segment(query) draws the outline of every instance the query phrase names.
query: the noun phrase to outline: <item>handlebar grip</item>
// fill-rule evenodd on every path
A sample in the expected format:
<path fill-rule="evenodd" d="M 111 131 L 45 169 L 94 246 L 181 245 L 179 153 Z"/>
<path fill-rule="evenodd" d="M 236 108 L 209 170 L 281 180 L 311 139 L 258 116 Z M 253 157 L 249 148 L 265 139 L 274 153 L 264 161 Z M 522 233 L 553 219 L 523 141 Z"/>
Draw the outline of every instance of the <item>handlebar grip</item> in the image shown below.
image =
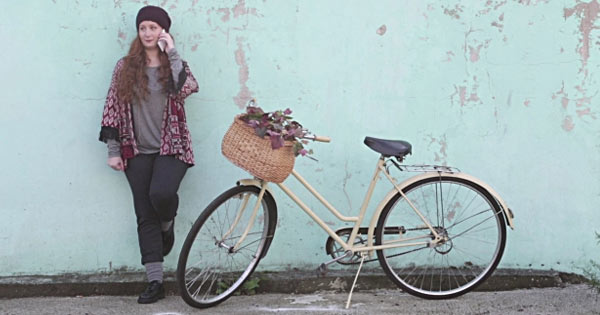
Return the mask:
<path fill-rule="evenodd" d="M 331 142 L 331 138 L 324 136 L 315 136 L 314 141 L 324 142 L 328 143 Z"/>

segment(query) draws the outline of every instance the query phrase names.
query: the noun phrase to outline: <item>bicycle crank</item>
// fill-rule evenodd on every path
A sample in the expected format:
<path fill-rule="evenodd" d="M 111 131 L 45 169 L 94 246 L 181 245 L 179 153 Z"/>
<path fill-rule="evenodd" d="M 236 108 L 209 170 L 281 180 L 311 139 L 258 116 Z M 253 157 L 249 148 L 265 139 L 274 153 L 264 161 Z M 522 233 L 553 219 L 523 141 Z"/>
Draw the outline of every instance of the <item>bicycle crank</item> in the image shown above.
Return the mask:
<path fill-rule="evenodd" d="M 352 255 L 347 256 L 346 250 L 331 237 L 328 237 L 325 247 L 326 253 L 332 257 L 337 263 L 345 265 L 359 264 L 361 259 L 361 255 L 357 252 Z M 366 245 L 367 241 L 368 227 L 362 227 L 358 229 L 358 233 L 354 242 L 353 245 Z M 347 242 L 349 239 L 353 228 L 340 228 L 335 232 L 341 239 Z M 384 233 L 385 234 L 402 234 L 406 232 L 405 227 L 386 227 Z M 364 263 L 375 261 L 378 259 L 364 260 Z M 346 256 L 348 257 L 341 257 Z"/>

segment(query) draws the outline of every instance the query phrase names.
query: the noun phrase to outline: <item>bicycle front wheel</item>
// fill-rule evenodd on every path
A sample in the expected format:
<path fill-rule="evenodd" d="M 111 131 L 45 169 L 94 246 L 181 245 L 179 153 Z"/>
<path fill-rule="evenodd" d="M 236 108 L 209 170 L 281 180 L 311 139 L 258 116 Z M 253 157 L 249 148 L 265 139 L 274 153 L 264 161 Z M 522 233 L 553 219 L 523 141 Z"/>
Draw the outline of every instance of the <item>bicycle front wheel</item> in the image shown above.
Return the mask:
<path fill-rule="evenodd" d="M 179 290 L 185 302 L 194 307 L 201 308 L 211 307 L 224 301 L 240 288 L 250 276 L 267 251 L 275 231 L 277 219 L 276 205 L 271 195 L 266 191 L 259 205 L 258 210 L 253 217 L 253 211 L 258 199 L 260 188 L 253 186 L 237 186 L 225 192 L 218 197 L 203 211 L 194 224 L 185 241 L 179 257 L 177 272 Z M 251 228 L 242 242 L 238 244 L 249 225 Z"/>
<path fill-rule="evenodd" d="M 506 226 L 500 207 L 494 198 L 482 187 L 466 179 L 436 175 L 420 180 L 402 189 L 407 198 L 421 213 L 436 232 L 446 237 L 446 241 L 435 245 L 426 243 L 434 239 L 434 235 L 399 192 L 386 204 L 378 221 L 375 243 L 379 245 L 392 242 L 422 244 L 378 250 L 377 255 L 382 267 L 390 279 L 405 291 L 413 295 L 429 299 L 437 299 L 452 298 L 469 292 L 486 280 L 494 271 L 500 260 L 504 250 L 506 238 Z M 399 233 L 384 233 L 385 228 L 400 231 Z"/>

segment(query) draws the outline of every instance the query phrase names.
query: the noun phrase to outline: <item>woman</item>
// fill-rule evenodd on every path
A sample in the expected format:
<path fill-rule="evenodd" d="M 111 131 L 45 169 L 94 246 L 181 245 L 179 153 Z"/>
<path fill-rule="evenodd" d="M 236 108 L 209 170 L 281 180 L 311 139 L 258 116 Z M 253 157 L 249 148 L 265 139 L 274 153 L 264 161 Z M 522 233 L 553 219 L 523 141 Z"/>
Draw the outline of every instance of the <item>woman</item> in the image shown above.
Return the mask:
<path fill-rule="evenodd" d="M 188 168 L 194 164 L 192 148 L 183 105 L 186 97 L 198 91 L 198 85 L 187 64 L 181 60 L 174 46 L 174 42 L 168 31 L 172 23 L 166 11 L 157 6 L 145 6 L 137 13 L 136 23 L 138 34 L 132 43 L 128 54 L 118 62 L 114 70 L 104 109 L 99 140 L 108 143 L 108 165 L 115 170 L 124 171 L 132 191 L 137 224 L 141 261 L 145 267 L 149 284 L 147 288 L 138 298 L 138 303 L 153 303 L 165 296 L 163 284 L 163 257 L 171 251 L 174 241 L 174 220 L 178 206 L 177 190 Z M 159 46 L 159 40 L 164 44 L 164 52 Z"/>

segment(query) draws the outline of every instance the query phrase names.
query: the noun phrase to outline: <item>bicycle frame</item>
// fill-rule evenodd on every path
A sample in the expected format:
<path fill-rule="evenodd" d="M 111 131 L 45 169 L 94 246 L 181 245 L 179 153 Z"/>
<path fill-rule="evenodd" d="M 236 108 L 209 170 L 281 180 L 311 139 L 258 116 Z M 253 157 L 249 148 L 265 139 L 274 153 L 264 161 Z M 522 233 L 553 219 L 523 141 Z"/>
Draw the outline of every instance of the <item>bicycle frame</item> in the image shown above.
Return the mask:
<path fill-rule="evenodd" d="M 352 232 L 347 242 L 343 241 L 336 233 L 297 196 L 286 186 L 282 183 L 277 184 L 280 188 L 327 233 L 347 251 L 356 252 L 369 252 L 370 255 L 374 250 L 390 248 L 424 245 L 434 245 L 445 240 L 445 238 L 439 235 L 429 222 L 404 194 L 401 188 L 391 176 L 385 167 L 386 160 L 382 157 L 378 161 L 375 171 L 358 215 L 357 217 L 348 217 L 343 215 L 323 197 L 296 171 L 292 170 L 291 174 L 333 214 L 341 221 L 350 222 L 354 222 Z M 380 206 L 371 219 L 368 231 L 368 245 L 354 246 L 354 241 L 358 235 L 358 231 L 364 219 L 367 208 L 381 173 L 395 186 L 394 193 L 399 192 L 418 216 L 420 217 L 424 224 L 431 233 L 434 239 L 430 241 L 413 242 L 419 239 L 430 238 L 430 234 L 417 237 L 394 240 L 389 241 L 381 245 L 373 245 L 373 235 L 379 214 L 384 205 Z M 268 182 L 253 180 L 241 180 L 241 184 L 249 184 L 257 186 L 261 188 L 261 192 L 253 211 L 252 216 L 255 216 L 258 209 L 258 205 L 261 201 L 263 193 L 267 188 Z M 252 225 L 249 225 L 246 229 L 242 236 L 234 247 L 234 251 L 241 244 Z M 238 217 L 244 211 L 245 203 L 239 210 Z"/>
<path fill-rule="evenodd" d="M 424 238 L 424 236 L 411 238 L 400 239 L 386 242 L 386 244 L 378 245 L 372 245 L 373 235 L 377 221 L 373 216 L 368 232 L 368 244 L 359 246 L 353 245 L 365 216 L 367 208 L 381 173 L 383 173 L 391 183 L 395 186 L 397 191 L 402 195 L 432 234 L 434 237 L 433 243 L 435 244 L 444 240 L 431 225 L 427 220 L 405 195 L 385 168 L 385 159 L 381 157 L 378 162 L 366 194 L 359 212 L 358 217 L 348 217 L 344 216 L 324 198 L 297 172 L 294 169 L 291 174 L 309 191 L 334 215 L 342 221 L 349 222 L 354 222 L 351 234 L 347 242 L 343 241 L 326 223 L 307 206 L 287 187 L 282 183 L 276 184 L 324 230 L 347 251 L 356 252 L 371 252 L 375 250 L 390 248 L 423 245 L 429 245 L 430 241 L 416 242 L 412 242 Z"/>
<path fill-rule="evenodd" d="M 333 214 L 341 221 L 354 223 L 351 234 L 347 242 L 343 241 L 325 222 L 283 183 L 276 184 L 330 236 L 346 251 L 357 252 L 368 252 L 370 256 L 375 250 L 422 245 L 433 246 L 441 242 L 446 241 L 445 237 L 439 235 L 429 222 L 406 196 L 401 188 L 417 181 L 431 176 L 431 172 L 425 172 L 421 175 L 413 176 L 399 184 L 387 171 L 385 158 L 381 156 L 378 162 L 358 215 L 350 217 L 343 215 L 322 196 L 296 171 L 292 170 L 291 174 Z M 379 217 L 384 207 L 398 192 L 419 217 L 431 234 L 410 238 L 405 238 L 394 240 L 389 240 L 383 245 L 373 245 L 375 228 Z M 383 173 L 388 180 L 394 187 L 377 207 L 371 218 L 367 234 L 367 245 L 357 246 L 353 245 L 365 216 L 367 208 L 381 173 Z M 445 173 L 443 176 L 461 178 L 474 182 L 484 188 L 495 198 L 503 212 L 509 226 L 514 229 L 512 212 L 496 192 L 488 185 L 482 181 L 469 175 L 457 172 Z M 262 188 L 253 211 L 252 217 L 256 216 L 264 192 L 269 189 L 268 182 L 256 179 L 244 179 L 239 182 L 244 185 L 251 185 Z M 234 247 L 234 251 L 241 244 L 252 227 L 251 222 Z M 244 202 L 238 213 L 238 218 L 244 212 L 246 203 Z M 425 238 L 430 239 L 433 235 L 433 240 L 429 241 L 413 242 Z M 230 229 L 230 232 L 237 224 L 237 220 Z M 440 170 L 434 173 L 441 174 Z"/>

